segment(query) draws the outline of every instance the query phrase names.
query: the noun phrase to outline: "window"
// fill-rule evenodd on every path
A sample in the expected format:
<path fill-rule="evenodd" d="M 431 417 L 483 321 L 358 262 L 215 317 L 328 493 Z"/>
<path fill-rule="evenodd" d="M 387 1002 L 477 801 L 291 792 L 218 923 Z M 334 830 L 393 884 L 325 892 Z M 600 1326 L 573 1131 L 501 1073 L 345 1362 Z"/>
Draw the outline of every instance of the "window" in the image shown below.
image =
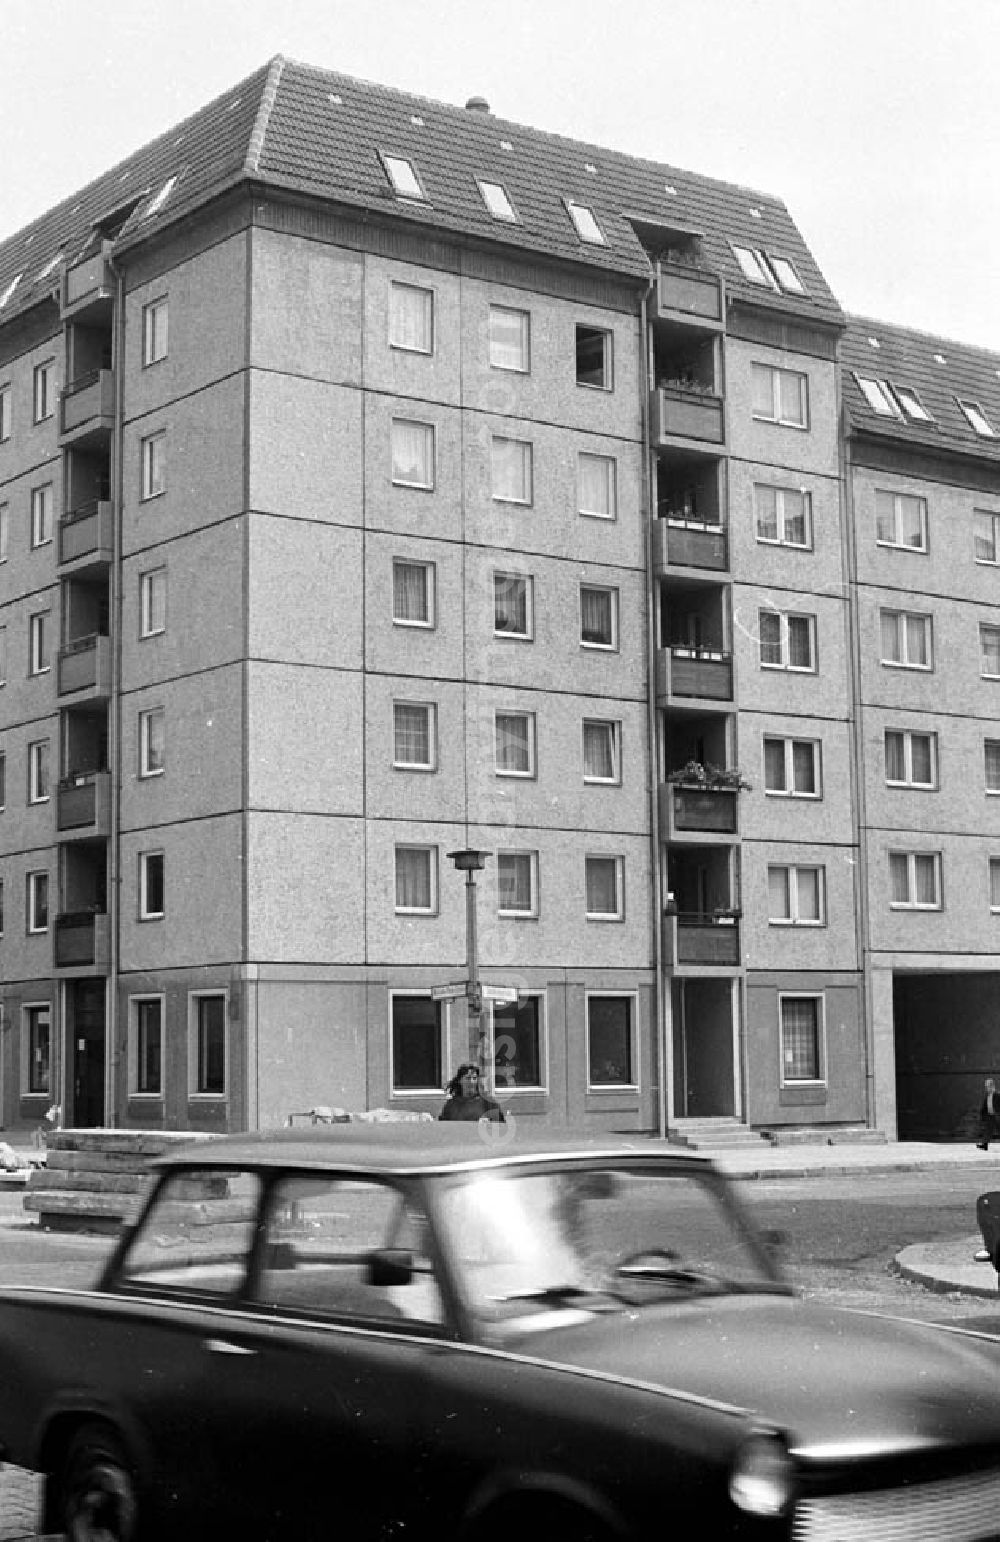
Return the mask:
<path fill-rule="evenodd" d="M 987 793 L 1000 793 L 1000 740 L 986 739 L 984 743 L 985 783 Z"/>
<path fill-rule="evenodd" d="M 401 197 L 424 201 L 425 195 L 413 165 L 408 159 L 384 154 L 382 160 L 394 192 Z"/>
<path fill-rule="evenodd" d="M 576 330 L 576 384 L 611 391 L 613 383 L 613 334 L 607 330 L 577 323 Z"/>
<path fill-rule="evenodd" d="M 811 494 L 805 490 L 761 484 L 754 484 L 754 503 L 757 540 L 802 548 L 810 548 L 812 544 L 812 525 Z"/>
<path fill-rule="evenodd" d="M 876 540 L 878 544 L 900 547 L 927 552 L 927 506 L 925 498 L 909 495 L 876 490 Z"/>
<path fill-rule="evenodd" d="M 6 808 L 6 756 L 5 752 L 0 751 L 0 813 Z"/>
<path fill-rule="evenodd" d="M 391 472 L 393 484 L 432 490 L 435 484 L 435 430 L 432 424 L 404 419 L 393 419 L 391 427 Z"/>
<path fill-rule="evenodd" d="M 919 421 L 933 421 L 932 415 L 921 401 L 916 390 L 908 386 L 896 384 L 893 387 L 897 399 L 907 417 Z"/>
<path fill-rule="evenodd" d="M 958 404 L 971 427 L 979 437 L 992 439 L 996 437 L 995 431 L 980 404 L 976 401 L 958 399 Z"/>
<path fill-rule="evenodd" d="M 603 586 L 581 585 L 581 645 L 586 647 L 610 649 L 617 648 L 617 622 L 618 614 L 617 589 Z"/>
<path fill-rule="evenodd" d="M 393 761 L 394 767 L 406 769 L 434 770 L 436 762 L 436 713 L 434 705 L 429 703 L 395 702 L 393 708 L 394 746 Z"/>
<path fill-rule="evenodd" d="M 543 1086 L 543 1056 L 541 1014 L 541 997 L 529 996 L 513 1004 L 494 1004 L 492 1015 L 492 1048 L 494 1068 L 494 1084 L 497 1089 L 534 1088 Z"/>
<path fill-rule="evenodd" d="M 881 663 L 906 668 L 930 670 L 933 666 L 933 655 L 931 617 L 924 614 L 882 609 L 880 613 Z"/>
<path fill-rule="evenodd" d="M 497 712 L 495 716 L 495 767 L 497 775 L 531 777 L 535 775 L 534 734 L 534 715 L 529 713 Z"/>
<path fill-rule="evenodd" d="M 141 440 L 141 500 L 146 501 L 165 494 L 166 489 L 166 432 L 160 431 Z"/>
<path fill-rule="evenodd" d="M 29 671 L 32 676 L 48 673 L 51 666 L 49 643 L 49 611 L 34 614 L 29 619 Z"/>
<path fill-rule="evenodd" d="M 492 496 L 494 500 L 530 505 L 533 497 L 532 480 L 532 446 L 530 442 L 494 436 L 492 440 Z"/>
<path fill-rule="evenodd" d="M 34 421 L 37 424 L 53 416 L 55 400 L 55 370 L 54 361 L 50 359 L 36 366 L 33 373 L 33 399 Z"/>
<path fill-rule="evenodd" d="M 815 616 L 783 613 L 762 609 L 759 613 L 759 640 L 760 660 L 762 667 L 811 672 L 816 672 Z"/>
<path fill-rule="evenodd" d="M 161 850 L 154 852 L 143 852 L 139 854 L 139 920 L 163 918 L 164 910 L 164 854 Z"/>
<path fill-rule="evenodd" d="M 44 871 L 27 872 L 26 881 L 27 905 L 26 903 L 27 929 L 29 934 L 45 933 L 48 928 L 48 873 Z"/>
<path fill-rule="evenodd" d="M 745 246 L 733 244 L 733 251 L 738 261 L 742 274 L 749 282 L 774 289 L 778 288 L 777 279 L 763 251 Z"/>
<path fill-rule="evenodd" d="M 0 878 L 0 938 L 4 933 L 4 899 L 3 882 Z"/>
<path fill-rule="evenodd" d="M 818 798 L 822 796 L 821 775 L 821 749 L 819 741 L 770 737 L 765 736 L 763 744 L 764 752 L 764 781 L 766 794 L 810 798 Z"/>
<path fill-rule="evenodd" d="M 400 282 L 391 281 L 389 295 L 389 343 L 392 348 L 430 355 L 434 350 L 434 295 L 431 289 Z"/>
<path fill-rule="evenodd" d="M 428 846 L 396 845 L 395 850 L 395 909 L 397 913 L 416 913 L 431 914 L 437 911 L 437 847 Z"/>
<path fill-rule="evenodd" d="M 28 802 L 32 804 L 47 803 L 50 797 L 49 760 L 49 740 L 30 742 L 28 748 Z"/>
<path fill-rule="evenodd" d="M 900 418 L 903 414 L 888 382 L 855 374 L 855 379 L 871 408 L 878 416 Z"/>
<path fill-rule="evenodd" d="M 167 567 L 162 567 L 140 574 L 140 638 L 144 639 L 162 634 L 166 628 Z"/>
<path fill-rule="evenodd" d="M 495 572 L 493 576 L 494 590 L 494 634 L 500 636 L 530 641 L 533 630 L 533 587 L 531 578 L 521 575 Z"/>
<path fill-rule="evenodd" d="M 163 775 L 165 766 L 165 708 L 157 707 L 139 712 L 139 778 L 147 778 Z"/>
<path fill-rule="evenodd" d="M 226 1013 L 227 997 L 223 992 L 193 996 L 192 1001 L 192 1042 L 189 1058 L 191 1069 L 191 1094 L 197 1096 L 225 1096 L 227 1080 Z"/>
<path fill-rule="evenodd" d="M 581 452 L 578 456 L 578 513 L 585 515 L 608 519 L 616 519 L 617 511 L 616 488 L 616 462 L 614 457 Z"/>
<path fill-rule="evenodd" d="M 825 1078 L 823 1063 L 823 1024 L 822 1001 L 821 997 L 781 995 L 779 999 L 780 1027 L 781 1084 L 812 1082 L 822 1082 Z"/>
<path fill-rule="evenodd" d="M 587 1028 L 588 1084 L 590 1088 L 636 1086 L 635 1000 L 629 996 L 592 996 L 587 997 Z"/>
<path fill-rule="evenodd" d="M 622 920 L 624 915 L 623 900 L 623 862 L 621 857 L 589 856 L 585 858 L 586 914 L 588 919 L 609 920 Z"/>
<path fill-rule="evenodd" d="M 498 914 L 508 916 L 537 916 L 537 852 L 511 852 L 497 853 L 498 901 Z"/>
<path fill-rule="evenodd" d="M 9 505 L 4 501 L 0 506 L 0 563 L 7 561 L 9 554 Z"/>
<path fill-rule="evenodd" d="M 129 1050 L 129 1070 L 130 1092 L 140 1096 L 161 1096 L 163 1092 L 163 1000 L 159 997 L 147 998 L 133 998 L 131 1004 L 131 1038 Z"/>
<path fill-rule="evenodd" d="M 525 373 L 530 372 L 530 314 L 526 311 L 500 306 L 490 305 L 488 317 L 488 342 L 490 366 L 497 369 Z"/>
<path fill-rule="evenodd" d="M 148 366 L 167 357 L 168 347 L 168 300 L 162 297 L 143 306 L 142 319 L 143 353 L 143 365 Z"/>
<path fill-rule="evenodd" d="M 589 719 L 583 721 L 583 778 L 585 783 L 619 784 L 621 780 L 620 746 L 621 742 L 621 725 L 618 721 Z"/>
<path fill-rule="evenodd" d="M 982 624 L 980 628 L 981 674 L 983 678 L 1000 678 L 1000 627 Z"/>
<path fill-rule="evenodd" d="M 994 565 L 1000 564 L 1000 542 L 998 542 L 998 527 L 1000 527 L 1000 514 L 983 511 L 975 511 L 973 517 L 974 555 L 976 562 Z"/>
<path fill-rule="evenodd" d="M 769 254 L 769 261 L 772 269 L 782 290 L 789 292 L 804 294 L 806 290 L 791 260 L 786 257 L 773 254 Z"/>
<path fill-rule="evenodd" d="M 890 899 L 891 908 L 941 909 L 940 854 L 936 852 L 914 852 L 894 851 L 889 853 Z"/>
<path fill-rule="evenodd" d="M 167 179 L 150 201 L 142 213 L 142 219 L 150 218 L 164 206 L 177 180 L 177 176 L 173 175 Z"/>
<path fill-rule="evenodd" d="M 393 623 L 399 625 L 430 628 L 434 626 L 435 602 L 435 564 L 401 559 L 393 559 L 392 569 L 393 585 Z"/>
<path fill-rule="evenodd" d="M 990 908 L 993 913 L 1000 913 L 1000 858 L 990 857 L 989 864 Z"/>
<path fill-rule="evenodd" d="M 477 179 L 480 192 L 487 210 L 494 219 L 509 223 L 517 223 L 518 217 L 506 191 L 502 184 Z"/>
<path fill-rule="evenodd" d="M 824 889 L 825 869 L 820 866 L 795 866 L 775 865 L 768 867 L 768 916 L 770 925 L 825 925 Z"/>
<path fill-rule="evenodd" d="M 51 483 L 31 490 L 31 529 L 30 542 L 32 549 L 51 543 L 53 536 L 53 487 Z"/>
<path fill-rule="evenodd" d="M 593 212 L 589 206 L 570 200 L 566 200 L 567 211 L 581 240 L 589 244 L 606 244 L 605 237 Z"/>
<path fill-rule="evenodd" d="M 12 424 L 12 397 L 10 383 L 0 386 L 0 444 L 7 441 L 11 438 Z"/>
<path fill-rule="evenodd" d="M 885 772 L 887 785 L 910 786 L 927 789 L 937 787 L 937 734 L 929 733 L 887 729 L 885 733 Z"/>
<path fill-rule="evenodd" d="M 440 1092 L 445 1080 L 441 1005 L 427 996 L 390 993 L 390 1056 L 392 1071 L 392 1092 Z"/>
<path fill-rule="evenodd" d="M 6 684 L 7 672 L 6 626 L 0 626 L 0 686 Z"/>
<path fill-rule="evenodd" d="M 752 413 L 755 418 L 783 425 L 804 428 L 808 427 L 808 380 L 805 374 L 762 364 L 752 363 Z"/>
<path fill-rule="evenodd" d="M 49 1095 L 51 1091 L 51 1008 L 47 1005 L 27 1005 L 24 1010 L 24 1017 L 27 1058 L 26 1092 L 30 1095 Z"/>

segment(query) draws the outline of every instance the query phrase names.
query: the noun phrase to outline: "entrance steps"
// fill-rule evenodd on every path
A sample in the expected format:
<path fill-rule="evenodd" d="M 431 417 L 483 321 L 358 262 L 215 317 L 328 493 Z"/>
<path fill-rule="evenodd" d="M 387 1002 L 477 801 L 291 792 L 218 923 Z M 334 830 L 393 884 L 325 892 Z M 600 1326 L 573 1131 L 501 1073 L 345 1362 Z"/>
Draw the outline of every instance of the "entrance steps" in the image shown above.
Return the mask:
<path fill-rule="evenodd" d="M 793 1126 L 756 1129 L 731 1118 L 679 1119 L 671 1124 L 669 1135 L 671 1142 L 695 1149 L 735 1149 L 758 1148 L 762 1145 L 775 1146 L 862 1144 L 886 1144 L 887 1137 L 884 1131 L 860 1126 L 827 1125 Z"/>

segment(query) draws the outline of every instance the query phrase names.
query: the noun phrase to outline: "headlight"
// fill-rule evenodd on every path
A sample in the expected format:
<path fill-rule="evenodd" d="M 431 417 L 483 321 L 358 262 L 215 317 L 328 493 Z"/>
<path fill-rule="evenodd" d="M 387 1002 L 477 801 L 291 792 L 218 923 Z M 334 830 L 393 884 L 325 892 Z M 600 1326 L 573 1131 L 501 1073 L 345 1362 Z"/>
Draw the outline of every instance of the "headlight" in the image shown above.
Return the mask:
<path fill-rule="evenodd" d="M 729 1478 L 729 1493 L 734 1504 L 743 1511 L 760 1517 L 777 1517 L 786 1511 L 792 1500 L 794 1488 L 794 1467 L 785 1445 L 777 1435 L 755 1434 L 746 1441 L 737 1453 Z"/>

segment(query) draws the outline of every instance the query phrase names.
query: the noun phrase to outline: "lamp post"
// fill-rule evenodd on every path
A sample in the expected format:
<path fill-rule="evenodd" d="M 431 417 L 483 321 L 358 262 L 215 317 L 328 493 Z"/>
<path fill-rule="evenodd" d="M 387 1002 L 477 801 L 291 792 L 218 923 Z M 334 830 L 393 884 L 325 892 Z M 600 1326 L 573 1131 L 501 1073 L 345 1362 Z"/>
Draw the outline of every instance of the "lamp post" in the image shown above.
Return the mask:
<path fill-rule="evenodd" d="M 488 852 L 472 848 L 466 848 L 448 853 L 448 858 L 454 862 L 456 870 L 466 874 L 466 926 L 468 979 L 467 984 L 469 1059 L 477 1065 L 481 1073 L 486 1069 L 481 1027 L 482 997 L 478 976 L 475 873 L 484 868 Z"/>

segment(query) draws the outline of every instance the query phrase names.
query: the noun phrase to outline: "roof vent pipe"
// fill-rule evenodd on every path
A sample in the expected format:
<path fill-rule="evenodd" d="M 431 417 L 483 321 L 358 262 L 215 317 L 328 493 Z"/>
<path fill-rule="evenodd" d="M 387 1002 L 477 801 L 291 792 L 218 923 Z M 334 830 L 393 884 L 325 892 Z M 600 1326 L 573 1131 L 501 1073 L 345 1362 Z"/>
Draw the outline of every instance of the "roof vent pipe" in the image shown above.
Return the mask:
<path fill-rule="evenodd" d="M 487 100 L 481 96 L 472 96 L 466 102 L 465 106 L 468 111 L 489 115 L 490 111 L 490 106 Z"/>

